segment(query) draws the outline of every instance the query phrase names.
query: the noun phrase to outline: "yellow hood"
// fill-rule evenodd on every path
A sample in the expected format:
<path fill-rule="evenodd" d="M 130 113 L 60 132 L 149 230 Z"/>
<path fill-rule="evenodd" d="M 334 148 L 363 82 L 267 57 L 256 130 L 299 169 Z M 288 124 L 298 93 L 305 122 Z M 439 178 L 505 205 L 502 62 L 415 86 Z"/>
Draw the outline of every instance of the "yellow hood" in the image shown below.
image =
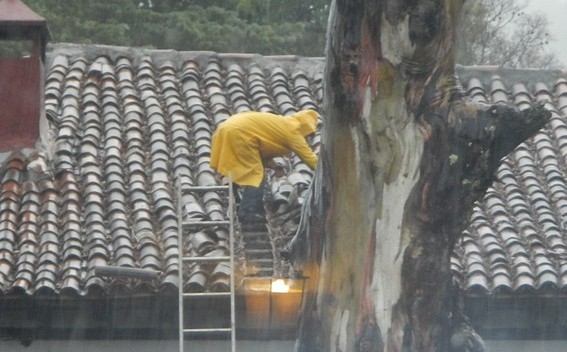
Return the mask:
<path fill-rule="evenodd" d="M 303 110 L 296 113 L 286 117 L 287 121 L 293 125 L 295 130 L 305 137 L 315 132 L 317 128 L 318 120 L 318 115 L 316 111 L 312 110 Z"/>

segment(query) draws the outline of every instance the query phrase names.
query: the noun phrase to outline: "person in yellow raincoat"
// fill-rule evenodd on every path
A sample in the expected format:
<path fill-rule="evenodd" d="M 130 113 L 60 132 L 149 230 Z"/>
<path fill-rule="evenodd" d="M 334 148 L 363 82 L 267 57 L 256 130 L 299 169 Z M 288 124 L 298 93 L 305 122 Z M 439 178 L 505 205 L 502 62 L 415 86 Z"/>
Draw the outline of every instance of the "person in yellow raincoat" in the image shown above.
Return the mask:
<path fill-rule="evenodd" d="M 238 214 L 242 223 L 251 222 L 263 219 L 264 214 L 263 201 L 264 167 L 268 165 L 272 158 L 282 156 L 293 152 L 306 164 L 312 169 L 316 167 L 317 157 L 307 142 L 305 138 L 316 131 L 318 120 L 318 113 L 313 110 L 303 110 L 288 116 L 284 116 L 270 113 L 252 111 L 235 114 L 219 125 L 212 138 L 210 166 L 224 176 L 231 175 L 234 183 L 244 188 Z"/>

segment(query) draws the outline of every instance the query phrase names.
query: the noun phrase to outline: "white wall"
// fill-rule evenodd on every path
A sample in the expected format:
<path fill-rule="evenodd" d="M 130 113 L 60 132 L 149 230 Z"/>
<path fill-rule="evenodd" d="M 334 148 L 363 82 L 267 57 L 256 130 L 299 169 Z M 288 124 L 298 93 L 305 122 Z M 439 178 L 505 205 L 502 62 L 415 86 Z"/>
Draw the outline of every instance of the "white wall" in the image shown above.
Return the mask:
<path fill-rule="evenodd" d="M 567 351 L 567 341 L 498 341 L 493 340 L 491 341 L 485 341 L 487 348 L 488 352 L 563 352 Z"/>
<path fill-rule="evenodd" d="M 125 341 L 121 340 L 117 341 L 40 341 L 33 341 L 30 346 L 26 348 L 16 341 L 0 341 L 0 352 L 107 352 L 174 352 L 178 351 L 178 341 L 169 340 L 167 341 Z M 237 352 L 293 352 L 294 341 L 237 341 Z M 230 352 L 230 342 L 222 341 L 185 341 L 185 352 Z"/>
<path fill-rule="evenodd" d="M 15 341 L 0 341 L 0 352 L 127 352 L 173 352 L 178 351 L 178 341 L 126 341 L 120 340 L 118 341 L 35 341 L 27 348 Z M 485 341 L 489 352 L 567 352 L 567 341 Z M 237 341 L 237 352 L 293 352 L 294 341 Z M 229 343 L 224 341 L 197 341 L 185 343 L 185 352 L 230 352 Z"/>

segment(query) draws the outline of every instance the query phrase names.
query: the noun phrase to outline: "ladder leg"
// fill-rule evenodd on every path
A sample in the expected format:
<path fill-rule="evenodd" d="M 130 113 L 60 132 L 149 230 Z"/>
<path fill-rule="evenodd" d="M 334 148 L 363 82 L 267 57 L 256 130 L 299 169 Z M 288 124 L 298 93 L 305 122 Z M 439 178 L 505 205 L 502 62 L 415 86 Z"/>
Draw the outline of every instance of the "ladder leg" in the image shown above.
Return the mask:
<path fill-rule="evenodd" d="M 235 213 L 234 190 L 231 175 L 229 175 L 229 182 L 228 186 L 219 186 L 189 187 L 188 190 L 195 192 L 222 191 L 228 193 L 228 212 L 227 210 L 228 221 L 204 221 L 206 220 L 184 222 L 182 199 L 184 188 L 182 184 L 178 184 L 178 214 L 179 224 L 178 251 L 179 273 L 178 290 L 179 300 L 178 304 L 179 310 L 179 352 L 184 352 L 184 348 L 185 332 L 192 332 L 197 333 L 220 332 L 230 333 L 230 338 L 231 352 L 236 352 L 236 333 L 235 290 L 235 260 L 234 256 L 235 246 L 235 238 L 234 229 Z M 223 293 L 206 292 L 202 293 L 185 293 L 183 279 L 183 262 L 223 262 L 229 261 L 230 268 L 229 281 L 230 292 L 224 294 L 230 297 L 230 327 L 216 328 L 190 329 L 185 329 L 184 324 L 184 300 L 185 296 L 189 297 L 198 296 L 222 296 Z M 197 227 L 224 226 L 229 228 L 229 256 L 208 256 L 186 257 L 183 252 L 183 234 L 185 227 L 195 228 Z"/>
<path fill-rule="evenodd" d="M 178 315 L 179 323 L 178 321 L 179 335 L 179 352 L 184 352 L 184 335 L 183 296 L 183 225 L 183 216 L 182 193 L 182 187 L 183 187 L 180 183 L 178 186 L 178 244 Z"/>
<path fill-rule="evenodd" d="M 233 185 L 231 177 L 229 177 L 229 209 L 228 213 L 230 224 L 229 236 L 230 240 L 230 265 L 231 269 L 230 282 L 230 292 L 231 336 L 231 352 L 235 352 L 236 351 L 235 316 L 235 274 L 234 251 L 235 248 L 234 243 L 234 193 Z"/>

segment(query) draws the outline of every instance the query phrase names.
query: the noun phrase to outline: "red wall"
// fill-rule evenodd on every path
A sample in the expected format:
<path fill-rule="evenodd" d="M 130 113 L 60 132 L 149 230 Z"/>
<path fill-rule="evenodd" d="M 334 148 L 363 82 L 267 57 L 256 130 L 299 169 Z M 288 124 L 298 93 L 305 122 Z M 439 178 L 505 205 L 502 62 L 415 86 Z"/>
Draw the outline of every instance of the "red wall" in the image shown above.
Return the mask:
<path fill-rule="evenodd" d="M 43 93 L 41 88 L 42 70 L 41 60 L 38 54 L 38 48 L 34 48 L 34 53 L 31 57 L 23 58 L 6 58 L 0 57 L 0 152 L 15 148 L 33 147 L 39 135 L 39 119 Z"/>

